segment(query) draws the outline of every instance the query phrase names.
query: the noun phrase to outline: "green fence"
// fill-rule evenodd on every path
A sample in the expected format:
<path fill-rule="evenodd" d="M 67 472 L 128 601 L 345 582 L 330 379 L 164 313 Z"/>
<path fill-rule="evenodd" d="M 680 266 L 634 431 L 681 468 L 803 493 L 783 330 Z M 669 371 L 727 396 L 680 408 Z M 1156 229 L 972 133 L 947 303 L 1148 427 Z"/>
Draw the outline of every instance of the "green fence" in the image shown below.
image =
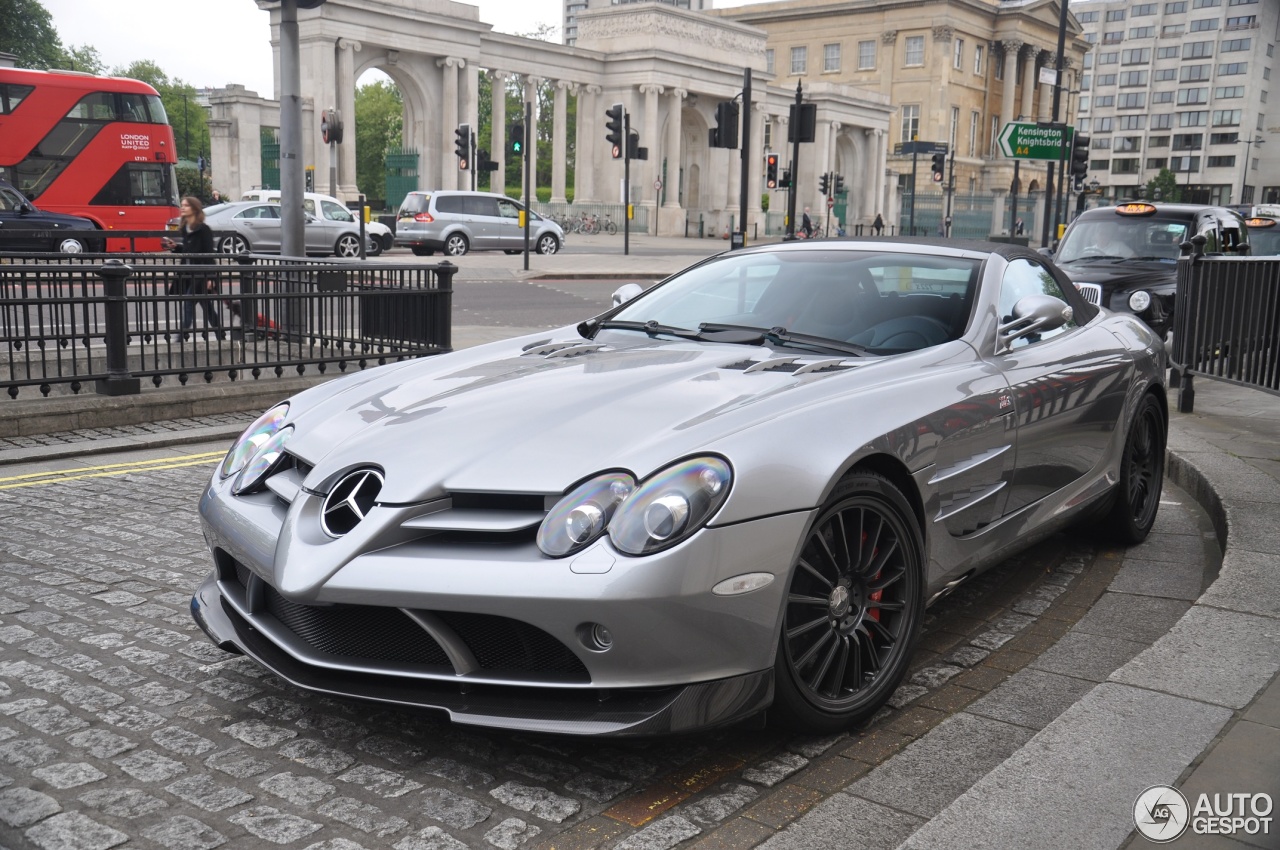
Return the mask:
<path fill-rule="evenodd" d="M 278 131 L 264 128 L 261 138 L 261 155 L 260 186 L 264 189 L 280 189 L 280 147 Z"/>
<path fill-rule="evenodd" d="M 419 189 L 419 175 L 418 171 L 419 155 L 416 149 L 397 149 L 388 150 L 386 158 L 386 210 L 398 210 L 403 199 L 409 192 Z"/>

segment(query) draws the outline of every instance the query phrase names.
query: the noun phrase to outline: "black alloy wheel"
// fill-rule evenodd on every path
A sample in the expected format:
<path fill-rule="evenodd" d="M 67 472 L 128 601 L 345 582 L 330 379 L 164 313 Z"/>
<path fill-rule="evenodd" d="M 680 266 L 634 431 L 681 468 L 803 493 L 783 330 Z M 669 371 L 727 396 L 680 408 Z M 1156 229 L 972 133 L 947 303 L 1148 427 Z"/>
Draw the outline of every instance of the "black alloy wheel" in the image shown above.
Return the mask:
<path fill-rule="evenodd" d="M 835 732 L 873 713 L 885 703 L 905 675 L 923 610 L 923 546 L 915 517 L 903 494 L 886 478 L 873 473 L 856 471 L 840 482 L 808 533 L 791 574 L 775 671 L 777 689 L 774 707 L 784 723 L 813 732 Z"/>
<path fill-rule="evenodd" d="M 1113 539 L 1126 544 L 1140 543 L 1145 539 L 1153 526 L 1158 511 L 1164 473 L 1167 420 L 1160 403 L 1148 393 L 1140 402 L 1126 439 L 1115 496 L 1105 523 Z"/>

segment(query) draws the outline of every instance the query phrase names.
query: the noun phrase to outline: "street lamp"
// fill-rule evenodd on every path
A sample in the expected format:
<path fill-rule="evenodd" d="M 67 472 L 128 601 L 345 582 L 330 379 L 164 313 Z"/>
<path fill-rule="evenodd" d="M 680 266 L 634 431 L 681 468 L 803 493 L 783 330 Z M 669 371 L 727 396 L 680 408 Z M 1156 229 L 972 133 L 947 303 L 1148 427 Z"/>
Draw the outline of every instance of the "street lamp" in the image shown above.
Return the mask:
<path fill-rule="evenodd" d="M 1237 143 L 1243 143 L 1247 145 L 1243 161 L 1240 203 L 1242 204 L 1251 202 L 1251 198 L 1246 198 L 1247 190 L 1247 175 L 1251 149 L 1266 142 L 1262 137 L 1254 136 L 1247 140 L 1243 139 L 1237 139 Z"/>

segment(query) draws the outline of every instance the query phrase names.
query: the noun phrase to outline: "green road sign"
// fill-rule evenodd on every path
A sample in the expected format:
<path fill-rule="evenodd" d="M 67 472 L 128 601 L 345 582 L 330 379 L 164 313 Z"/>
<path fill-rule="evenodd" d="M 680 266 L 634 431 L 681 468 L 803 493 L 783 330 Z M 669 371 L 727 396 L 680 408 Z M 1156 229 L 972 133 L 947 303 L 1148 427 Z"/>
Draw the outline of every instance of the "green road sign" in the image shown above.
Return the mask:
<path fill-rule="evenodd" d="M 1005 125 L 998 138 L 1000 148 L 1005 157 L 1019 159 L 1056 161 L 1060 159 L 1064 149 L 1069 148 L 1073 135 L 1073 128 L 1065 125 L 1043 125 L 1035 123 L 1011 122 Z"/>

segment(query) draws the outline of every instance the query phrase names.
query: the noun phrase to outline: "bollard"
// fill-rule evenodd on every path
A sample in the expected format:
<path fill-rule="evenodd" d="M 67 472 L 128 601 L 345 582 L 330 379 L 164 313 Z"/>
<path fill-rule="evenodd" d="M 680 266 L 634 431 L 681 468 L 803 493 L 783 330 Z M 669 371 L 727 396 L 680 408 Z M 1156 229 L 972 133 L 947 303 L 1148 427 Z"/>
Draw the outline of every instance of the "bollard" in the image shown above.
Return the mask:
<path fill-rule="evenodd" d="M 141 380 L 132 376 L 128 368 L 127 351 L 128 333 L 125 282 L 132 274 L 133 269 L 118 259 L 113 258 L 107 260 L 97 273 L 104 283 L 105 305 L 105 334 L 107 377 L 96 382 L 95 391 L 99 394 L 112 396 L 140 394 Z"/>

